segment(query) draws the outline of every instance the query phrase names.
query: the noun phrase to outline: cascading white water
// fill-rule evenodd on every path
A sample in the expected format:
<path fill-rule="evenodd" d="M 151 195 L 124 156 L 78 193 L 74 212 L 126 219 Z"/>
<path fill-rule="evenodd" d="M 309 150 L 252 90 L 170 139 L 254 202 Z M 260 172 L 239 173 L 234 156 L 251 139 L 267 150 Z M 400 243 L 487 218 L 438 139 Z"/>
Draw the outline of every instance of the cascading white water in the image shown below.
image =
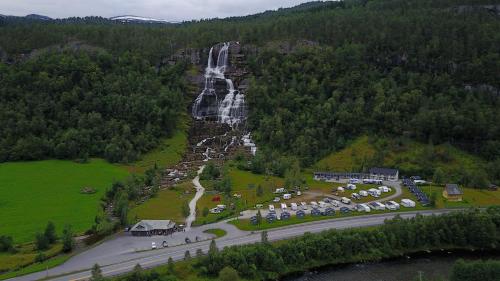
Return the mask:
<path fill-rule="evenodd" d="M 233 80 L 225 78 L 225 73 L 228 65 L 229 51 L 230 43 L 223 43 L 219 50 L 216 63 L 215 65 L 213 56 L 214 46 L 210 50 L 207 65 L 205 72 L 205 85 L 204 89 L 197 98 L 194 103 L 192 109 L 192 116 L 197 119 L 202 119 L 206 117 L 216 117 L 218 122 L 227 124 L 231 126 L 242 122 L 246 116 L 246 112 L 244 94 L 234 89 Z M 219 95 L 216 89 L 216 82 L 225 81 L 226 87 L 226 92 L 223 99 L 219 98 L 220 90 L 219 86 Z"/>

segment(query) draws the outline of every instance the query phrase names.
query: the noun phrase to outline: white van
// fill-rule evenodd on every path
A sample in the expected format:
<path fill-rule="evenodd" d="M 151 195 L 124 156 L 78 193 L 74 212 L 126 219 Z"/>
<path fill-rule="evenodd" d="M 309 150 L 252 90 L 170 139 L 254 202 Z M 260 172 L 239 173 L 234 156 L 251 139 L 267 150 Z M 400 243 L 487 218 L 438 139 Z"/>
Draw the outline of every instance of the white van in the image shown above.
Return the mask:
<path fill-rule="evenodd" d="M 291 197 L 291 194 L 284 194 L 283 197 L 283 199 L 287 200 L 291 199 L 292 195 Z"/>
<path fill-rule="evenodd" d="M 285 191 L 285 189 L 283 188 L 277 188 L 274 193 L 284 193 Z"/>
<path fill-rule="evenodd" d="M 386 201 L 386 206 L 388 210 L 396 210 L 400 209 L 400 204 L 396 203 L 398 202 L 392 201 L 388 201 L 387 203 Z"/>
<path fill-rule="evenodd" d="M 346 187 L 346 189 L 351 190 L 356 190 L 357 186 L 356 188 L 356 185 L 352 184 L 348 184 Z"/>
<path fill-rule="evenodd" d="M 303 210 L 307 210 L 308 209 L 307 206 L 306 202 L 301 202 L 300 205 L 301 205 L 301 209 Z"/>
<path fill-rule="evenodd" d="M 273 205 L 269 205 L 269 210 L 270 212 L 274 212 L 275 210 L 275 206 Z"/>
<path fill-rule="evenodd" d="M 327 207 L 327 203 L 323 201 L 319 201 L 318 203 L 320 208 L 324 208 Z"/>
<path fill-rule="evenodd" d="M 335 200 L 332 200 L 331 203 L 331 205 L 335 207 L 339 207 L 339 201 Z"/>
<path fill-rule="evenodd" d="M 343 192 L 346 190 L 342 187 L 338 187 L 337 190 L 339 192 Z"/>
<path fill-rule="evenodd" d="M 357 206 L 357 210 L 360 212 L 371 212 L 371 210 L 369 206 L 365 204 L 358 204 Z"/>
<path fill-rule="evenodd" d="M 281 207 L 282 211 L 286 211 L 287 209 L 287 204 L 283 203 L 281 203 Z"/>
<path fill-rule="evenodd" d="M 373 188 L 372 188 L 368 190 L 368 193 L 372 196 L 377 198 L 380 197 L 381 193 L 381 191 L 377 189 Z"/>
<path fill-rule="evenodd" d="M 347 204 L 351 204 L 351 200 L 350 199 L 346 197 L 342 197 L 341 200 L 342 203 Z"/>
<path fill-rule="evenodd" d="M 294 211 L 296 211 L 298 208 L 297 204 L 295 203 L 291 203 L 291 209 Z"/>
<path fill-rule="evenodd" d="M 408 208 L 412 208 L 416 206 L 415 202 L 413 200 L 407 199 L 402 199 L 401 201 L 401 205 Z"/>
<path fill-rule="evenodd" d="M 364 197 L 367 197 L 368 196 L 368 192 L 365 190 L 360 190 L 359 192 L 359 196 L 360 195 Z"/>
<path fill-rule="evenodd" d="M 378 190 L 385 193 L 387 193 L 391 190 L 386 186 L 381 186 L 377 188 L 379 189 Z"/>

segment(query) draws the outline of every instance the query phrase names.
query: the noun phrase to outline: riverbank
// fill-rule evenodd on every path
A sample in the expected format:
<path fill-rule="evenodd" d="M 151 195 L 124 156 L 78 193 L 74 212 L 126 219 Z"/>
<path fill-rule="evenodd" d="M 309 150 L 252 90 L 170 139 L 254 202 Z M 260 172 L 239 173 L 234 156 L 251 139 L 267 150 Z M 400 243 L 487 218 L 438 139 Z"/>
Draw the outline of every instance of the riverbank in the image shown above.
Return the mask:
<path fill-rule="evenodd" d="M 391 281 L 410 280 L 421 277 L 425 280 L 448 280 L 452 268 L 457 260 L 462 259 L 467 261 L 486 260 L 500 260 L 500 250 L 491 250 L 487 251 L 477 250 L 466 250 L 462 249 L 454 250 L 443 250 L 434 251 L 423 251 L 397 257 L 390 258 L 375 262 L 370 262 L 330 265 L 310 269 L 304 272 L 289 274 L 281 278 L 282 281 L 310 281 L 333 280 L 345 280 L 354 281 L 377 280 Z"/>

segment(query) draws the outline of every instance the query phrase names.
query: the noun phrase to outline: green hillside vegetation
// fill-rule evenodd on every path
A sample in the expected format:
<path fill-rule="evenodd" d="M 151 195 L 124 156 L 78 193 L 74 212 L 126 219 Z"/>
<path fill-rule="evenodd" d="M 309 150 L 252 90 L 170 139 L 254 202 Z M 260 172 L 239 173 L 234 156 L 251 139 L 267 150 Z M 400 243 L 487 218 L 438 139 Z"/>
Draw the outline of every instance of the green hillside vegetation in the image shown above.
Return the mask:
<path fill-rule="evenodd" d="M 11 65 L 0 64 L 0 127 L 0 162 L 23 160 L 36 160 L 49 158 L 72 159 L 87 159 L 91 157 L 105 158 L 111 162 L 132 162 L 139 159 L 141 155 L 157 146 L 160 139 L 171 136 L 177 127 L 177 123 L 185 105 L 182 94 L 184 65 L 180 64 L 157 72 L 148 61 L 129 53 L 116 58 L 103 50 L 78 52 L 71 50 L 43 53 L 24 62 Z"/>
<path fill-rule="evenodd" d="M 58 232 L 62 231 L 64 225 L 70 224 L 75 232 L 80 234 L 89 229 L 94 222 L 94 218 L 98 212 L 100 200 L 113 181 L 124 179 L 129 173 L 122 167 L 110 164 L 102 160 L 93 159 L 84 165 L 68 161 L 52 160 L 29 162 L 3 163 L 0 166 L 0 222 L 2 235 L 10 235 L 16 243 L 33 241 L 35 232 L 42 231 L 49 220 L 55 222 Z M 87 187 L 95 190 L 94 194 L 82 194 L 81 189 Z"/>
<path fill-rule="evenodd" d="M 487 178 L 486 172 L 488 165 L 486 161 L 481 158 L 447 144 L 436 145 L 428 144 L 424 144 L 409 140 L 393 139 L 363 136 L 358 138 L 341 150 L 330 154 L 316 163 L 314 169 L 326 171 L 337 171 L 341 172 L 353 171 L 357 172 L 366 171 L 370 168 L 379 166 L 399 168 L 402 174 L 409 176 L 414 175 L 420 175 L 432 181 L 436 170 L 440 170 L 443 173 L 439 183 L 452 182 L 465 184 L 468 186 L 485 188 L 481 184 L 482 180 L 476 177 Z"/>

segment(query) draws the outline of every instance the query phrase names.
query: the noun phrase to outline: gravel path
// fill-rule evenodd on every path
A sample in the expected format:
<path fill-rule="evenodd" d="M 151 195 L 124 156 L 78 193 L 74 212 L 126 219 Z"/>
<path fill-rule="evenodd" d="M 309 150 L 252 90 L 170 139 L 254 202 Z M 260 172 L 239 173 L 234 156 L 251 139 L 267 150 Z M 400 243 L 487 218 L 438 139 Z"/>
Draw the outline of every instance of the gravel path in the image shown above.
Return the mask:
<path fill-rule="evenodd" d="M 204 193 L 205 189 L 204 188 L 200 183 L 200 175 L 203 171 L 205 167 L 203 164 L 197 172 L 197 175 L 192 181 L 196 189 L 196 193 L 194 197 L 189 203 L 190 213 L 188 217 L 186 219 L 186 231 L 190 230 L 192 222 L 194 222 L 196 218 L 196 205 L 197 201 L 201 198 Z"/>

